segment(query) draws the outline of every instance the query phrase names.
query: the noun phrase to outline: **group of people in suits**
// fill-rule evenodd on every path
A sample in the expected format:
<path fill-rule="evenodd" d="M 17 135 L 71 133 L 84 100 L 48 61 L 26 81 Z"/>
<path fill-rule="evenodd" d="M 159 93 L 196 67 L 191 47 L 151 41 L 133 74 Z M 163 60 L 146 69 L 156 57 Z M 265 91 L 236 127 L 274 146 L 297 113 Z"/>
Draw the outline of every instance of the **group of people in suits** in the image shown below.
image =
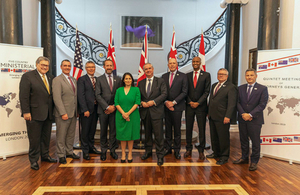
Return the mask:
<path fill-rule="evenodd" d="M 102 161 L 106 161 L 106 155 L 108 148 L 113 159 L 119 159 L 116 150 L 120 141 L 122 150 L 121 163 L 133 161 L 132 155 L 133 141 L 140 138 L 140 119 L 142 120 L 145 130 L 145 152 L 141 157 L 142 161 L 152 157 L 153 133 L 157 159 L 157 163 L 160 167 L 164 162 L 164 156 L 171 154 L 173 148 L 175 159 L 181 159 L 180 151 L 181 147 L 181 125 L 182 113 L 185 109 L 186 127 L 186 151 L 183 158 L 188 158 L 192 156 L 192 135 L 195 115 L 199 131 L 199 144 L 195 145 L 198 151 L 200 160 L 205 160 L 204 150 L 206 142 L 205 133 L 207 116 L 209 120 L 212 147 L 213 153 L 205 157 L 217 159 L 217 164 L 221 165 L 228 162 L 230 150 L 230 141 L 229 132 L 230 124 L 236 115 L 237 108 L 242 152 L 242 157 L 234 162 L 234 164 L 242 164 L 249 163 L 249 137 L 252 142 L 251 162 L 249 170 L 256 170 L 260 151 L 260 133 L 263 122 L 263 112 L 268 100 L 268 92 L 265 86 L 256 83 L 257 75 L 255 69 L 247 69 L 246 74 L 247 84 L 243 85 L 238 88 L 228 80 L 228 71 L 222 67 L 218 72 L 218 81 L 211 86 L 211 78 L 209 73 L 201 70 L 201 57 L 194 57 L 192 61 L 193 71 L 186 74 L 179 71 L 176 59 L 169 59 L 168 64 L 169 71 L 160 78 L 154 76 L 154 66 L 150 63 L 146 63 L 143 68 L 146 78 L 138 83 L 138 87 L 134 87 L 134 81 L 131 73 L 125 73 L 122 78 L 113 75 L 113 62 L 108 59 L 104 63 L 105 74 L 95 78 L 95 63 L 89 60 L 85 66 L 87 74 L 77 80 L 70 76 L 71 64 L 70 60 L 63 60 L 61 64 L 62 74 L 55 78 L 48 74 L 50 60 L 45 57 L 39 57 L 36 62 L 36 70 L 23 74 L 20 84 L 20 99 L 22 114 L 26 122 L 30 146 L 29 151 L 29 159 L 33 170 L 39 170 L 38 160 L 40 155 L 42 161 L 57 162 L 57 160 L 49 156 L 49 147 L 53 114 L 56 124 L 57 155 L 60 163 L 65 164 L 67 158 L 80 159 L 73 151 L 77 113 L 82 125 L 81 138 L 83 158 L 89 161 L 91 153 L 99 154 Z M 100 142 L 101 152 L 94 147 L 94 138 L 98 117 L 100 121 Z M 163 130 L 163 119 L 165 119 L 165 137 Z M 128 143 L 128 155 L 126 158 L 126 147 Z"/>

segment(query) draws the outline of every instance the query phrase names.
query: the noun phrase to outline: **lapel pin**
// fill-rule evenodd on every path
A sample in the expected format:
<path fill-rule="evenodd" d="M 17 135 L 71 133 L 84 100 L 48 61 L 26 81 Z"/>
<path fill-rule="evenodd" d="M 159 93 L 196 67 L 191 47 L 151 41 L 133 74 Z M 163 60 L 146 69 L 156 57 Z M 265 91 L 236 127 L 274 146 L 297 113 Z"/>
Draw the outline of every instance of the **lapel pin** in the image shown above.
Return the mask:
<path fill-rule="evenodd" d="M 200 75 L 203 75 L 203 73 L 200 73 Z"/>
<path fill-rule="evenodd" d="M 179 76 L 179 74 L 175 74 L 178 76 Z"/>
<path fill-rule="evenodd" d="M 226 85 L 223 85 L 223 87 L 226 87 Z"/>
<path fill-rule="evenodd" d="M 257 90 L 257 88 L 254 88 L 254 90 Z"/>

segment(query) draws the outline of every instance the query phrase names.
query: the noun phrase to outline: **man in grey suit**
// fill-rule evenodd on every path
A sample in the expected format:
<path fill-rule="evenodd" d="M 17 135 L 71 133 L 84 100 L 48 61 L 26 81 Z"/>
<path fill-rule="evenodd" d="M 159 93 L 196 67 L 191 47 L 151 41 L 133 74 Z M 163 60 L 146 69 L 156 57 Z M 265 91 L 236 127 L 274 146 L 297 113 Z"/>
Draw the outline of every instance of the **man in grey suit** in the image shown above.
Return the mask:
<path fill-rule="evenodd" d="M 228 71 L 222 67 L 218 72 L 218 81 L 212 85 L 212 89 L 210 94 L 208 110 L 208 114 L 210 127 L 211 141 L 213 153 L 205 157 L 210 158 L 216 158 L 220 159 L 215 164 L 222 165 L 228 162 L 229 155 L 230 151 L 230 135 L 229 131 L 231 119 L 236 115 L 237 93 L 237 87 L 233 84 L 231 82 L 227 81 L 228 77 Z"/>
<path fill-rule="evenodd" d="M 63 60 L 61 63 L 62 74 L 54 78 L 52 86 L 53 90 L 53 98 L 55 105 L 54 114 L 57 128 L 56 130 L 57 154 L 59 158 L 59 162 L 66 165 L 66 157 L 68 158 L 79 159 L 79 156 L 73 153 L 73 147 L 77 117 L 77 92 L 76 79 L 69 75 L 71 70 L 71 62 L 68 60 Z"/>
<path fill-rule="evenodd" d="M 31 165 L 31 169 L 38 170 L 39 166 L 37 162 L 41 155 L 41 161 L 45 161 L 54 163 L 58 161 L 50 157 L 49 154 L 49 148 L 53 115 L 53 101 L 51 83 L 52 85 L 53 75 L 48 74 L 50 61 L 48 58 L 41 56 L 36 61 L 36 70 L 31 71 L 24 74 L 23 75 L 20 82 L 20 89 L 19 96 L 21 107 L 22 116 L 26 120 L 26 124 L 29 141 L 29 158 Z"/>
<path fill-rule="evenodd" d="M 107 160 L 106 159 L 106 153 L 109 146 L 110 154 L 113 159 L 118 159 L 118 155 L 114 152 L 116 148 L 117 150 L 118 146 L 116 139 L 115 115 L 115 109 L 114 100 L 116 91 L 121 85 L 121 79 L 117 76 L 113 75 L 113 68 L 114 68 L 112 60 L 106 59 L 104 63 L 105 74 L 104 74 L 97 78 L 96 85 L 96 99 L 98 103 L 98 112 L 100 120 L 100 129 L 101 127 L 100 135 L 101 157 L 99 158 L 103 161 Z M 107 139 L 108 125 L 109 127 L 109 145 Z"/>
<path fill-rule="evenodd" d="M 152 133 L 154 133 L 157 158 L 157 163 L 159 166 L 163 165 L 164 149 L 163 145 L 164 145 L 163 127 L 164 109 L 164 102 L 167 96 L 167 90 L 165 82 L 162 78 L 158 78 L 153 75 L 154 69 L 151 63 L 146 63 L 143 67 L 146 77 L 147 78 L 139 82 L 138 86 L 140 90 L 141 94 L 141 106 L 139 110 L 141 118 L 143 121 L 145 129 L 145 154 L 140 159 L 145 160 L 151 156 L 152 156 L 152 148 L 153 146 Z"/>

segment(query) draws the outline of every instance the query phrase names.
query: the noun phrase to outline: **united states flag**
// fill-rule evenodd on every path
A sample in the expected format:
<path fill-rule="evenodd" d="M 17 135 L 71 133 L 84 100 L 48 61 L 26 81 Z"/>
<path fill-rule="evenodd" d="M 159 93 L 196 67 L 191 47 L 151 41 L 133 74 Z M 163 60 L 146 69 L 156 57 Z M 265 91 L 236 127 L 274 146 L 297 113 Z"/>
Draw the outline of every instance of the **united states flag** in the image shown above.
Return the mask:
<path fill-rule="evenodd" d="M 116 64 L 115 49 L 114 45 L 113 32 L 111 26 L 110 28 L 110 37 L 109 41 L 108 50 L 107 59 L 109 59 L 113 61 L 114 71 L 113 69 L 113 74 L 116 75 Z"/>
<path fill-rule="evenodd" d="M 77 81 L 79 77 L 81 77 L 83 69 L 82 56 L 81 52 L 81 48 L 80 43 L 78 30 L 76 28 L 76 42 L 75 49 L 74 60 L 73 73 L 73 77 L 76 78 Z"/>
<path fill-rule="evenodd" d="M 199 48 L 199 53 L 198 57 L 202 58 L 201 59 L 201 65 L 200 67 L 202 71 L 206 71 L 205 58 L 205 48 L 204 44 L 203 31 L 201 34 L 201 38 Z"/>
<path fill-rule="evenodd" d="M 144 64 L 148 62 L 148 48 L 147 31 L 147 25 L 146 27 L 145 34 L 142 48 L 140 61 L 138 77 L 137 84 L 138 86 L 138 82 L 146 78 L 146 76 L 143 70 L 143 68 Z"/>
<path fill-rule="evenodd" d="M 171 46 L 169 57 L 169 59 L 173 58 L 177 60 L 177 52 L 175 38 L 175 31 L 173 27 L 173 32 Z"/>

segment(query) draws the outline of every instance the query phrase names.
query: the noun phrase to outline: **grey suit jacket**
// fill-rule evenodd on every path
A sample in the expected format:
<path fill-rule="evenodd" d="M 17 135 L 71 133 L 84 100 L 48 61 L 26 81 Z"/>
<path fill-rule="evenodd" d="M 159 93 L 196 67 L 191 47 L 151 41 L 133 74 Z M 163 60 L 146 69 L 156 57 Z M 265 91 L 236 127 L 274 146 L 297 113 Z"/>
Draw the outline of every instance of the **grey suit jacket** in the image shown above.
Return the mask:
<path fill-rule="evenodd" d="M 164 117 L 164 101 L 166 100 L 167 96 L 167 88 L 165 83 L 163 79 L 161 78 L 154 77 L 152 82 L 152 86 L 150 95 L 148 98 L 146 91 L 146 79 L 143 80 L 139 82 L 138 86 L 140 90 L 141 94 L 141 101 L 146 102 L 153 100 L 155 101 L 156 105 L 152 106 L 153 107 L 145 108 L 141 107 L 139 108 L 141 119 L 145 119 L 148 109 L 150 112 L 151 118 L 154 119 L 160 119 Z"/>
<path fill-rule="evenodd" d="M 75 95 L 70 83 L 62 73 L 62 74 L 53 79 L 52 87 L 53 91 L 53 98 L 55 106 L 54 111 L 55 118 L 56 117 L 60 117 L 65 114 L 67 114 L 69 118 L 76 117 L 77 115 L 77 87 L 76 80 L 74 77 L 70 76 L 74 84 L 75 88 Z"/>
<path fill-rule="evenodd" d="M 104 114 L 104 112 L 109 105 L 114 105 L 114 99 L 116 91 L 121 85 L 121 78 L 117 76 L 114 75 L 113 78 L 113 90 L 111 91 L 105 75 L 105 73 L 97 78 L 96 85 L 96 89 L 95 91 L 96 95 L 96 99 L 98 103 L 98 109 L 97 113 L 100 114 Z"/>

